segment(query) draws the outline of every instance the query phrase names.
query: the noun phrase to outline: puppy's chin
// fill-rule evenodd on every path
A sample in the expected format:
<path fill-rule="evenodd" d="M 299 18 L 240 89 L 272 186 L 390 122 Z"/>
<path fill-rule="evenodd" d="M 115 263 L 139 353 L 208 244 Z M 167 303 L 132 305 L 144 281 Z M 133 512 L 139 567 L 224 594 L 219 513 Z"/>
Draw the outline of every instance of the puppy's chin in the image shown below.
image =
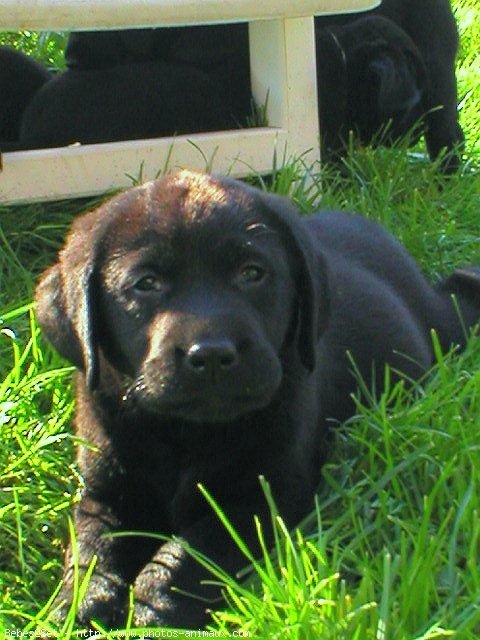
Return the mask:
<path fill-rule="evenodd" d="M 169 409 L 168 414 L 169 416 L 193 423 L 204 424 L 208 423 L 219 424 L 232 422 L 243 416 L 264 408 L 270 403 L 271 398 L 256 398 L 249 401 L 231 402 L 229 404 L 219 403 L 189 403 Z"/>
<path fill-rule="evenodd" d="M 199 424 L 215 424 L 232 422 L 242 417 L 267 407 L 272 401 L 277 388 L 270 387 L 262 392 L 256 388 L 255 393 L 249 393 L 230 397 L 226 396 L 200 395 L 193 397 L 173 397 L 166 395 L 157 395 L 149 393 L 135 394 L 134 403 L 137 410 L 162 418 L 178 419 L 184 421 Z"/>

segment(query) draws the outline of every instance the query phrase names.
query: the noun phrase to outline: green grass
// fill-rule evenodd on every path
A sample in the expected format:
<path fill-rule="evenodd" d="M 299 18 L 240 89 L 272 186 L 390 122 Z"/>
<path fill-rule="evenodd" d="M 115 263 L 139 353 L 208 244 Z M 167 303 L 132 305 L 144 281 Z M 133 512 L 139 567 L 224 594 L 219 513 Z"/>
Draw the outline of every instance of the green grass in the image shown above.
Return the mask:
<path fill-rule="evenodd" d="M 51 70 L 60 70 L 65 68 L 65 62 L 63 53 L 65 48 L 68 34 L 55 32 L 36 32 L 24 31 L 22 32 L 4 32 L 0 33 L 0 45 L 14 47 L 44 62 Z"/>
<path fill-rule="evenodd" d="M 233 579 L 212 566 L 212 578 L 223 583 L 229 607 L 214 614 L 212 629 L 228 635 L 236 631 L 254 638 L 276 638 L 290 640 L 413 640 L 440 638 L 477 640 L 480 636 L 480 342 L 472 338 L 465 353 L 442 356 L 426 381 L 408 392 L 402 385 L 391 388 L 381 398 L 367 406 L 358 404 L 356 416 L 338 430 L 334 452 L 325 468 L 316 511 L 307 518 L 300 531 L 287 532 L 271 505 L 276 534 L 275 550 L 239 579 Z M 61 578 L 63 545 L 68 535 L 68 517 L 81 483 L 74 464 L 75 440 L 69 425 L 73 409 L 71 381 L 72 369 L 46 345 L 35 323 L 30 304 L 36 277 L 53 259 L 73 216 L 95 205 L 94 200 L 0 208 L 0 508 L 0 639 L 13 629 L 69 640 L 74 637 L 73 612 L 61 630 L 48 620 L 47 605 Z M 386 225 L 404 243 L 433 281 L 463 263 L 480 263 L 479 86 L 480 13 L 475 0 L 455 0 L 454 7 L 461 26 L 462 44 L 458 67 L 461 119 L 468 139 L 464 167 L 458 175 L 445 178 L 421 154 L 409 152 L 403 144 L 394 149 L 354 148 L 340 170 L 329 166 L 306 187 L 301 163 L 277 166 L 267 188 L 292 196 L 303 211 L 310 212 L 321 202 L 321 207 L 353 209 Z M 57 35 L 11 34 L 0 36 L 60 66 Z M 242 542 L 232 529 L 233 540 L 242 548 Z M 245 565 L 253 559 L 245 547 Z"/>

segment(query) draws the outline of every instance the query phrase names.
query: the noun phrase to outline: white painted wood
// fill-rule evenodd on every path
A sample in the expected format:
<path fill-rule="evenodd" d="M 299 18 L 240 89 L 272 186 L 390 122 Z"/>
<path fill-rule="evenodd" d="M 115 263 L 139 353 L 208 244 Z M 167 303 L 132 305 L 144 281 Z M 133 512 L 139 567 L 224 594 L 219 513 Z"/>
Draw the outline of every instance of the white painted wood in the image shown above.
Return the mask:
<path fill-rule="evenodd" d="M 164 170 L 183 168 L 218 171 L 240 177 L 253 173 L 267 173 L 272 169 L 274 152 L 279 157 L 301 156 L 306 165 L 312 167 L 320 162 L 313 14 L 354 12 L 377 6 L 380 0 L 0 0 L 0 29 L 73 30 L 246 21 L 250 22 L 250 45 L 252 89 L 258 103 L 262 104 L 268 95 L 268 128 L 196 134 L 174 138 L 162 138 L 9 153 L 0 157 L 0 202 L 16 202 L 77 197 L 104 192 L 131 185 L 133 178 L 151 179 Z"/>
<path fill-rule="evenodd" d="M 239 177 L 256 172 L 265 174 L 271 171 L 275 147 L 282 154 L 287 138 L 286 130 L 271 128 L 241 130 L 146 140 L 141 140 L 8 153 L 3 154 L 3 171 L 0 175 L 0 202 L 16 202 L 49 200 L 90 195 L 133 185 L 132 178 L 153 179 L 164 170 L 173 171 L 180 168 L 196 169 L 200 171 L 213 170 Z"/>
<path fill-rule="evenodd" d="M 310 166 L 320 162 L 319 135 L 314 27 L 313 18 L 289 18 L 269 21 L 258 21 L 250 24 L 250 42 L 252 89 L 257 104 L 263 104 L 267 101 L 268 122 L 272 126 L 280 127 L 288 131 L 288 153 L 297 157 L 301 155 L 305 163 Z"/>
<path fill-rule="evenodd" d="M 328 13 L 343 13 L 359 11 L 379 5 L 379 0 L 0 0 L 0 29 L 63 30 L 139 27 L 162 25 L 177 25 L 251 21 L 266 19 L 309 16 Z"/>

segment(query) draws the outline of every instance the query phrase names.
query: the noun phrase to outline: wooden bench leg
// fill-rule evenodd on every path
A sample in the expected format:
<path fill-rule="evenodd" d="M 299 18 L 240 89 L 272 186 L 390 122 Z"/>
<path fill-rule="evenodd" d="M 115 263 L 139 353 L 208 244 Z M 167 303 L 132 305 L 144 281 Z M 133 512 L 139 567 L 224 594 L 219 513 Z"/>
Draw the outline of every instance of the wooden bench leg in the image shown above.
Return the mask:
<path fill-rule="evenodd" d="M 287 156 L 302 157 L 307 166 L 320 165 L 319 127 L 314 28 L 314 18 L 289 18 L 267 21 L 256 21 L 249 24 L 252 89 L 257 104 L 264 104 L 268 94 L 268 106 L 267 113 L 269 126 L 278 127 L 287 131 Z M 283 155 L 283 148 L 278 150 Z"/>

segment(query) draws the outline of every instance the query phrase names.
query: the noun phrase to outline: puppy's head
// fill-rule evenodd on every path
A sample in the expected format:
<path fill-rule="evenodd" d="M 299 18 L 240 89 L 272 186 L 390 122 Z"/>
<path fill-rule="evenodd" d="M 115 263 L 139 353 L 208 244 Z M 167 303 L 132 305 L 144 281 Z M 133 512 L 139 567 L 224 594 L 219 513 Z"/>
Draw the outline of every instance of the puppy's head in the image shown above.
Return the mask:
<path fill-rule="evenodd" d="M 349 119 L 355 124 L 361 139 L 365 142 L 371 142 L 383 127 L 381 143 L 389 143 L 410 132 L 425 113 L 424 99 L 427 87 L 427 74 L 421 53 L 407 34 L 393 22 L 380 16 L 370 16 L 359 19 L 349 26 L 351 42 L 346 52 L 347 56 Z"/>
<path fill-rule="evenodd" d="M 310 372 L 315 366 L 315 345 L 326 321 L 328 304 L 325 268 L 293 207 L 283 199 L 260 192 L 233 180 L 183 172 L 134 188 L 76 221 L 56 264 L 43 275 L 36 290 L 36 307 L 40 324 L 58 351 L 85 372 L 90 390 L 103 383 L 104 367 L 116 370 L 124 381 L 123 398 L 157 413 L 197 421 L 226 421 L 267 405 L 280 387 L 286 368 L 302 365 Z"/>

